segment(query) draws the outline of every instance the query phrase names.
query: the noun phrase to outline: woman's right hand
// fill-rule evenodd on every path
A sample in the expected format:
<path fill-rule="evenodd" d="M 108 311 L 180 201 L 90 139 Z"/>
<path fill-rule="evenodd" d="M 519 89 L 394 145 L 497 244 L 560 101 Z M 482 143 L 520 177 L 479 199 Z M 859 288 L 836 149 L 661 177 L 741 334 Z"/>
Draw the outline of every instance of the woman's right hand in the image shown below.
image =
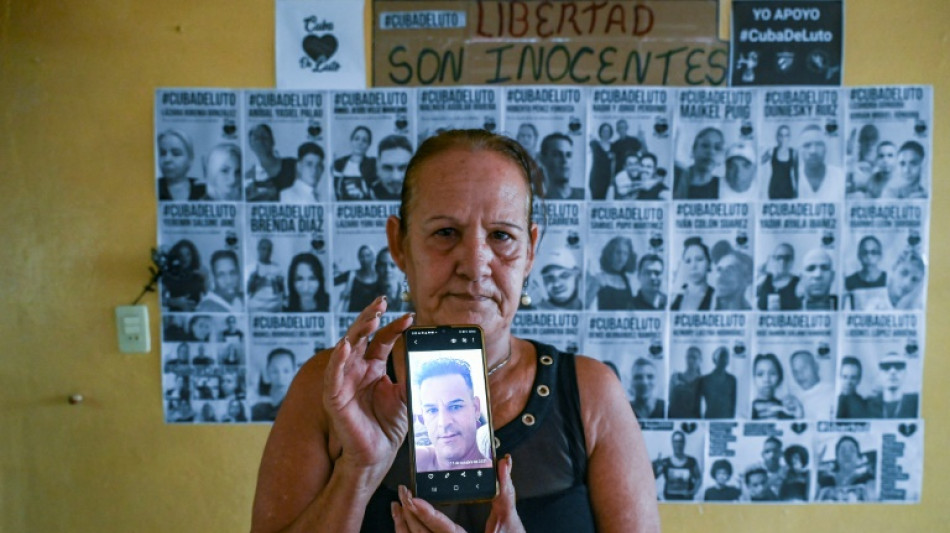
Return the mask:
<path fill-rule="evenodd" d="M 413 314 L 408 314 L 379 329 L 379 319 L 387 309 L 386 297 L 380 297 L 364 309 L 332 351 L 324 376 L 323 404 L 332 425 L 331 435 L 340 442 L 341 455 L 335 461 L 337 467 L 351 468 L 381 479 L 389 468 L 408 430 L 408 418 L 404 386 L 392 383 L 386 372 L 386 362 L 394 344 L 402 332 L 412 324 Z M 375 337 L 371 342 L 368 337 L 375 332 Z"/>

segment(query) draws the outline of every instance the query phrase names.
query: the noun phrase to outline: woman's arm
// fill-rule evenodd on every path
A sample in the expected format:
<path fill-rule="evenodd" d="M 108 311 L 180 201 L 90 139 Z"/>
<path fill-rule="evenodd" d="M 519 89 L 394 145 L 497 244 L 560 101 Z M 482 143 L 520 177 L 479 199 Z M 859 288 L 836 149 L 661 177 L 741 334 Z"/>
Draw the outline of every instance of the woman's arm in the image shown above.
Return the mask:
<path fill-rule="evenodd" d="M 403 388 L 391 383 L 385 372 L 386 359 L 398 335 L 412 322 L 409 314 L 380 329 L 371 344 L 366 339 L 378 326 L 380 313 L 385 311 L 385 303 L 377 298 L 357 319 L 336 347 L 318 354 L 300 369 L 283 403 L 266 444 L 259 472 L 252 517 L 252 532 L 297 531 L 359 531 L 367 503 L 390 467 L 408 426 Z"/>
<path fill-rule="evenodd" d="M 586 357 L 577 357 L 577 375 L 588 456 L 588 483 L 591 501 L 598 532 L 651 532 L 660 530 L 660 524 L 653 471 L 639 427 L 619 380 L 613 372 L 600 362 Z"/>

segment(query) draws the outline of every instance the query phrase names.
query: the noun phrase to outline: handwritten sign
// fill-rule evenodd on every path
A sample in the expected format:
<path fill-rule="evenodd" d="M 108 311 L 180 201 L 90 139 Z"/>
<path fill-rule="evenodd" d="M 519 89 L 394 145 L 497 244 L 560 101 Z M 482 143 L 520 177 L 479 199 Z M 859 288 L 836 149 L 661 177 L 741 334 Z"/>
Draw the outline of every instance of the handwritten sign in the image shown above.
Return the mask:
<path fill-rule="evenodd" d="M 476 2 L 414 1 L 375 1 L 373 19 L 373 82 L 375 86 L 400 86 L 514 84 L 657 85 L 686 86 L 723 84 L 728 80 L 728 47 L 716 38 L 718 6 L 716 0 L 640 1 L 592 1 L 480 0 Z"/>

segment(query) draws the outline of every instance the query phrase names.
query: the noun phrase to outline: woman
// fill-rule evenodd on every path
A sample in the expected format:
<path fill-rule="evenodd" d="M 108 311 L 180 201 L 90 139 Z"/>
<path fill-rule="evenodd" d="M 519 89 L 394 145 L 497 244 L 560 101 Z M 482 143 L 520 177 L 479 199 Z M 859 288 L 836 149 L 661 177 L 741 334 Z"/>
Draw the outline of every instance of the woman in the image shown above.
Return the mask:
<path fill-rule="evenodd" d="M 246 409 L 244 404 L 245 403 L 238 399 L 234 398 L 228 402 L 227 413 L 221 422 L 247 422 Z"/>
<path fill-rule="evenodd" d="M 686 370 L 673 373 L 670 378 L 670 385 L 669 418 L 687 418 L 696 419 L 700 418 L 700 407 L 699 380 L 702 375 L 701 366 L 702 353 L 697 346 L 690 346 L 686 353 Z"/>
<path fill-rule="evenodd" d="M 792 269 L 794 262 L 794 249 L 789 243 L 781 243 L 775 247 L 768 259 L 765 277 L 758 285 L 756 291 L 757 306 L 759 310 L 768 310 L 772 311 L 801 309 L 801 301 L 797 294 L 797 288 L 800 278 L 792 273 Z"/>
<path fill-rule="evenodd" d="M 589 182 L 590 191 L 592 200 L 604 200 L 610 183 L 613 166 L 613 155 L 610 150 L 613 133 L 613 128 L 608 122 L 604 122 L 598 129 L 598 138 L 590 141 L 592 159 Z"/>
<path fill-rule="evenodd" d="M 616 236 L 609 240 L 602 250 L 599 263 L 601 272 L 589 279 L 588 288 L 590 296 L 596 295 L 597 309 L 602 311 L 607 310 L 625 310 L 632 309 L 634 296 L 627 274 L 636 271 L 637 259 L 632 242 L 628 237 Z"/>
<path fill-rule="evenodd" d="M 335 284 L 345 284 L 340 294 L 340 310 L 347 312 L 358 312 L 371 303 L 378 294 L 376 290 L 377 280 L 377 274 L 374 265 L 376 254 L 370 246 L 364 244 L 359 247 L 357 256 L 359 269 L 348 271 L 336 277 Z"/>
<path fill-rule="evenodd" d="M 706 280 L 711 268 L 711 259 L 709 249 L 700 237 L 689 237 L 684 242 L 684 247 L 678 277 L 686 277 L 680 292 L 675 296 L 670 309 L 676 311 L 683 311 L 710 310 L 713 302 L 713 289 Z"/>
<path fill-rule="evenodd" d="M 375 180 L 376 164 L 375 158 L 365 156 L 372 142 L 372 132 L 365 126 L 357 126 L 351 133 L 350 137 L 351 151 L 349 155 L 336 159 L 333 164 L 333 174 L 337 200 L 361 200 L 371 198 L 370 188 Z"/>
<path fill-rule="evenodd" d="M 212 318 L 208 315 L 198 315 L 194 315 L 189 319 L 188 328 L 188 338 L 187 340 L 195 342 L 211 342 L 212 326 Z"/>
<path fill-rule="evenodd" d="M 771 169 L 771 175 L 768 188 L 768 198 L 773 200 L 780 199 L 792 199 L 797 197 L 796 191 L 798 159 L 797 152 L 790 146 L 791 130 L 788 125 L 780 125 L 776 131 L 776 146 L 767 150 L 762 157 L 762 164 L 770 163 Z"/>
<path fill-rule="evenodd" d="M 162 175 L 158 178 L 159 199 L 180 201 L 191 200 L 202 200 L 206 194 L 205 185 L 201 183 L 195 178 L 187 176 L 194 159 L 194 152 L 193 143 L 188 135 L 180 130 L 172 129 L 166 129 L 157 136 L 159 167 Z"/>
<path fill-rule="evenodd" d="M 756 354 L 753 365 L 754 398 L 752 404 L 752 419 L 789 419 L 802 418 L 803 414 L 802 406 L 794 396 L 789 395 L 785 397 L 784 402 L 776 397 L 776 392 L 783 382 L 783 369 L 778 357 L 772 353 Z"/>
<path fill-rule="evenodd" d="M 335 347 L 311 358 L 300 370 L 273 427 L 262 460 L 252 520 L 252 531 L 298 530 L 357 531 L 362 525 L 368 531 L 409 529 L 458 530 L 457 522 L 469 530 L 496 530 L 593 531 L 630 531 L 659 530 L 655 490 L 641 435 L 620 383 L 609 369 L 595 360 L 561 353 L 552 347 L 512 337 L 511 325 L 525 280 L 533 263 L 539 228 L 530 223 L 532 199 L 529 182 L 540 179 L 536 164 L 515 141 L 480 130 L 451 131 L 425 141 L 408 167 L 400 215 L 387 221 L 387 235 L 394 260 L 407 277 L 411 303 L 416 310 L 379 327 L 388 302 L 381 297 L 363 311 Z M 437 510 L 420 498 L 411 498 L 405 488 L 409 478 L 404 350 L 400 333 L 411 325 L 453 324 L 479 324 L 484 331 L 493 417 L 496 426 L 499 494 L 490 504 L 444 507 Z M 553 451 L 561 460 L 540 460 L 541 449 Z M 552 406 L 547 415 L 535 409 L 539 401 Z M 559 435 L 551 439 L 541 436 L 550 430 Z M 534 382 L 546 385 L 541 397 Z"/>
<path fill-rule="evenodd" d="M 693 163 L 690 167 L 686 168 L 678 166 L 674 168 L 674 199 L 718 199 L 720 178 L 712 173 L 723 163 L 724 147 L 724 136 L 720 130 L 714 127 L 707 127 L 700 131 L 695 138 L 691 152 Z"/>
<path fill-rule="evenodd" d="M 232 143 L 222 143 L 213 147 L 207 157 L 205 168 L 205 175 L 207 186 L 207 192 L 203 200 L 216 201 L 237 201 L 241 199 L 241 152 L 239 147 Z"/>
<path fill-rule="evenodd" d="M 275 147 L 275 143 L 272 130 L 269 125 L 261 123 L 251 128 L 248 134 L 248 147 L 258 160 L 245 174 L 245 180 L 248 184 L 246 191 L 246 201 L 253 202 L 278 201 L 280 191 L 292 185 L 295 179 L 297 162 L 295 158 L 281 158 Z"/>
<path fill-rule="evenodd" d="M 310 253 L 302 253 L 293 257 L 288 271 L 289 297 L 284 312 L 324 312 L 329 310 L 329 297 L 324 287 L 324 273 L 322 265 L 316 256 Z"/>
<path fill-rule="evenodd" d="M 388 247 L 384 247 L 376 254 L 375 265 L 375 269 L 377 276 L 377 282 L 373 296 L 385 295 L 388 300 L 388 308 L 393 311 L 406 311 L 410 310 L 407 302 L 402 301 L 401 289 L 402 291 L 400 280 L 402 275 L 394 261 Z"/>
<path fill-rule="evenodd" d="M 824 462 L 819 466 L 818 479 L 818 492 L 815 500 L 822 501 L 871 501 L 873 495 L 874 477 L 875 479 L 873 460 L 869 461 L 860 451 L 860 446 L 855 438 L 845 435 L 840 438 L 835 447 L 835 459 L 831 462 Z"/>
<path fill-rule="evenodd" d="M 174 244 L 168 254 L 171 264 L 161 279 L 163 291 L 163 303 L 167 310 L 189 312 L 195 310 L 205 291 L 207 277 L 203 272 L 199 253 L 197 248 L 191 240 L 183 239 Z"/>

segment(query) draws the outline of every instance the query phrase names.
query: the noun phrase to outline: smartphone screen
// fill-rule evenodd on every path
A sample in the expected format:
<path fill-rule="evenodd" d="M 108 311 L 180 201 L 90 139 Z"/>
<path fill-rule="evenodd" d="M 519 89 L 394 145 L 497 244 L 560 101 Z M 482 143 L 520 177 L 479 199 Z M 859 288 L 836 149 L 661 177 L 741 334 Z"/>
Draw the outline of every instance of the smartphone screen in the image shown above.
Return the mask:
<path fill-rule="evenodd" d="M 492 428 L 482 330 L 477 326 L 410 327 L 405 333 L 408 381 L 413 494 L 431 502 L 454 502 L 487 500 L 493 498 L 497 491 Z"/>

